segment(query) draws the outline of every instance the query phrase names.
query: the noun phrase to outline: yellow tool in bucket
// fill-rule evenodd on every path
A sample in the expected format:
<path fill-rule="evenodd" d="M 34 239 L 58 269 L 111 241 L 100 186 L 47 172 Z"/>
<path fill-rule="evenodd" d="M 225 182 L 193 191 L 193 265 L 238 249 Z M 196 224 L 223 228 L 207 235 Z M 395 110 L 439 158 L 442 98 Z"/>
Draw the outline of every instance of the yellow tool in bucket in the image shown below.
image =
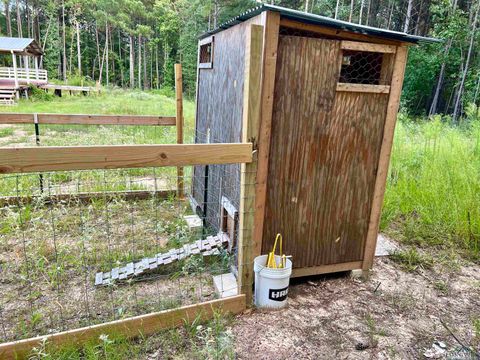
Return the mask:
<path fill-rule="evenodd" d="M 283 254 L 282 250 L 282 246 L 283 240 L 282 236 L 279 232 L 276 236 L 276 237 L 272 251 L 268 254 L 266 265 L 267 268 L 285 268 L 286 264 L 286 258 L 285 254 Z M 277 265 L 276 259 L 275 257 L 275 253 L 278 239 L 280 239 L 280 243 L 279 247 L 280 249 L 281 263 Z"/>

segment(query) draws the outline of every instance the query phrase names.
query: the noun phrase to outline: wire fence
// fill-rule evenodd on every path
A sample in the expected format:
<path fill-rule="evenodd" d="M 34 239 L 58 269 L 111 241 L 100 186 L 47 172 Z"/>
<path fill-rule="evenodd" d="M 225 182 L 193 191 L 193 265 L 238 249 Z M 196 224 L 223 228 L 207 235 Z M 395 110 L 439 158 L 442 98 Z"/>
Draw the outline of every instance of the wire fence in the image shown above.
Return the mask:
<path fill-rule="evenodd" d="M 201 211 L 196 212 L 190 201 L 175 198 L 176 168 L 158 168 L 52 172 L 43 174 L 43 193 L 39 186 L 39 173 L 8 175 L 0 175 L 0 294 L 0 333 L 2 342 L 65 330 L 210 300 L 218 297 L 211 276 L 230 272 L 235 260 L 232 252 L 227 252 L 229 245 L 228 238 L 218 236 L 225 214 L 220 211 L 208 211 L 204 217 L 203 209 L 220 208 L 223 194 L 230 188 L 211 188 L 212 196 L 201 202 Z M 191 194 L 192 167 L 186 167 L 184 176 L 185 192 Z M 230 165 L 216 165 L 224 168 L 222 174 L 233 176 Z M 122 271 L 132 266 L 132 272 Z M 210 179 L 210 184 L 217 183 Z"/>

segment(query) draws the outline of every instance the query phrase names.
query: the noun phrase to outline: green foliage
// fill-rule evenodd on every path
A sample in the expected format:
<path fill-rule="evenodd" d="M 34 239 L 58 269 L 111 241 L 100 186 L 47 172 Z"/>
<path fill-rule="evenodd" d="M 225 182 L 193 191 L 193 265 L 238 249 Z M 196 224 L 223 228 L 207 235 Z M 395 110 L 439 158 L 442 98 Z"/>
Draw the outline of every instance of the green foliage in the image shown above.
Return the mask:
<path fill-rule="evenodd" d="M 430 120 L 416 123 L 403 116 L 397 126 L 385 199 L 381 227 L 385 230 L 391 231 L 404 242 L 423 246 L 430 245 L 445 247 L 454 247 L 475 260 L 480 260 L 480 179 L 480 126 L 478 121 L 473 121 L 463 128 L 448 126 L 449 119 L 436 116 Z"/>
<path fill-rule="evenodd" d="M 430 256 L 422 254 L 414 247 L 411 247 L 406 250 L 402 250 L 394 252 L 391 256 L 392 260 L 398 263 L 407 271 L 411 272 L 415 271 L 420 268 L 423 269 L 427 269 L 431 268 L 433 264 L 433 260 Z"/>
<path fill-rule="evenodd" d="M 156 358 L 203 359 L 234 359 L 234 350 L 233 335 L 227 330 L 232 320 L 220 312 L 216 312 L 212 320 L 203 324 L 199 316 L 190 323 L 186 322 L 184 328 L 167 330 L 148 337 L 141 336 L 135 340 L 112 334 L 101 334 L 98 339 L 90 341 L 80 347 L 68 346 L 56 348 L 47 342 L 42 342 L 30 353 L 28 358 L 34 360 L 73 360 L 77 359 L 100 360 L 112 360 Z"/>
<path fill-rule="evenodd" d="M 14 128 L 12 127 L 0 127 L 0 138 L 5 137 L 12 136 L 14 133 Z"/>
<path fill-rule="evenodd" d="M 31 86 L 29 90 L 30 94 L 29 96 L 29 100 L 33 102 L 45 102 L 53 100 L 54 96 L 54 95 L 43 90 L 35 86 Z"/>

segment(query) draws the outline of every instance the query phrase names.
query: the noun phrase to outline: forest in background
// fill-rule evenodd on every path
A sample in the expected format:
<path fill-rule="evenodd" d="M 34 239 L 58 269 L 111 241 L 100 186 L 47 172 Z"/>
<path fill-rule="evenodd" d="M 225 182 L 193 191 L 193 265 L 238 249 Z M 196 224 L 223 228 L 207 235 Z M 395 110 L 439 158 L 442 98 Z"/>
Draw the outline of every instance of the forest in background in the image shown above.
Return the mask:
<path fill-rule="evenodd" d="M 72 83 L 79 82 L 98 81 L 103 85 L 147 89 L 171 88 L 174 82 L 173 67 L 174 62 L 183 62 L 186 95 L 194 97 L 198 36 L 248 9 L 258 6 L 259 2 L 247 0 L 4 0 L 1 3 L 0 31 L 3 36 L 34 37 L 44 49 L 43 67 L 49 71 L 49 77 Z M 479 37 L 478 30 L 479 0 L 270 0 L 268 3 L 366 25 L 444 39 L 443 43 L 427 44 L 411 48 L 402 101 L 403 110 L 413 115 L 449 114 L 455 123 L 461 114 L 479 102 L 480 74 Z M 9 65 L 10 57 L 3 57 L 3 64 Z"/>

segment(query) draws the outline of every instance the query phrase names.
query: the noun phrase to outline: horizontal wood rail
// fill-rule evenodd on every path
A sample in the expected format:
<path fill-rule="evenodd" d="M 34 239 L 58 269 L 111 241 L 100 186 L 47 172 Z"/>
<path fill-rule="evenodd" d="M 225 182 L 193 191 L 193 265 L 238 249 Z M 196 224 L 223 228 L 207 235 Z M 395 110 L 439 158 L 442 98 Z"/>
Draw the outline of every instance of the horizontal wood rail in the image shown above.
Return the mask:
<path fill-rule="evenodd" d="M 392 45 L 380 44 L 368 43 L 364 42 L 346 41 L 341 41 L 341 50 L 360 51 L 368 52 L 387 53 L 396 53 L 396 46 Z"/>
<path fill-rule="evenodd" d="M 38 123 L 41 124 L 58 124 L 81 125 L 157 125 L 172 126 L 176 125 L 176 117 L 174 116 L 137 115 L 95 115 L 73 114 L 58 114 L 40 113 L 36 114 Z M 33 124 L 35 121 L 35 114 L 7 113 L 0 113 L 0 124 Z"/>
<path fill-rule="evenodd" d="M 198 318 L 202 321 L 206 321 L 212 318 L 216 312 L 220 312 L 236 314 L 240 313 L 245 310 L 246 306 L 245 295 L 238 295 L 232 297 L 210 301 L 178 308 L 124 319 L 43 336 L 6 343 L 0 344 L 0 359 L 13 359 L 26 358 L 34 347 L 38 347 L 45 340 L 48 347 L 73 346 L 78 346 L 88 341 L 100 341 L 99 336 L 103 334 L 107 334 L 129 338 L 151 335 L 161 330 L 182 326 L 191 323 Z"/>
<path fill-rule="evenodd" d="M 108 201 L 115 199 L 134 200 L 143 200 L 155 198 L 158 199 L 168 199 L 176 196 L 176 190 L 162 190 L 158 191 L 138 190 L 130 190 L 126 191 L 115 191 L 93 192 L 68 193 L 64 194 L 55 194 L 47 195 L 43 194 L 37 196 L 33 195 L 23 196 L 4 196 L 0 197 L 0 207 L 11 205 L 25 205 L 33 203 L 50 204 L 61 202 L 84 203 L 88 203 L 95 200 L 102 200 L 104 199 Z"/>
<path fill-rule="evenodd" d="M 41 69 L 36 70 L 35 68 L 31 69 L 21 68 L 17 68 L 16 71 L 18 80 L 35 80 L 48 81 L 48 75 L 47 70 Z M 0 79 L 6 79 L 11 80 L 15 79 L 15 69 L 12 67 L 0 67 Z"/>
<path fill-rule="evenodd" d="M 344 83 L 337 83 L 336 91 L 351 92 L 375 93 L 388 94 L 390 91 L 390 86 L 388 85 L 374 85 L 366 84 Z"/>
<path fill-rule="evenodd" d="M 61 146 L 42 147 L 0 148 L 0 174 L 74 170 L 103 169 L 174 166 L 241 163 L 248 163 L 252 161 L 252 143 L 224 143 L 220 144 L 202 144 L 142 145 L 85 146 L 59 147 Z"/>

